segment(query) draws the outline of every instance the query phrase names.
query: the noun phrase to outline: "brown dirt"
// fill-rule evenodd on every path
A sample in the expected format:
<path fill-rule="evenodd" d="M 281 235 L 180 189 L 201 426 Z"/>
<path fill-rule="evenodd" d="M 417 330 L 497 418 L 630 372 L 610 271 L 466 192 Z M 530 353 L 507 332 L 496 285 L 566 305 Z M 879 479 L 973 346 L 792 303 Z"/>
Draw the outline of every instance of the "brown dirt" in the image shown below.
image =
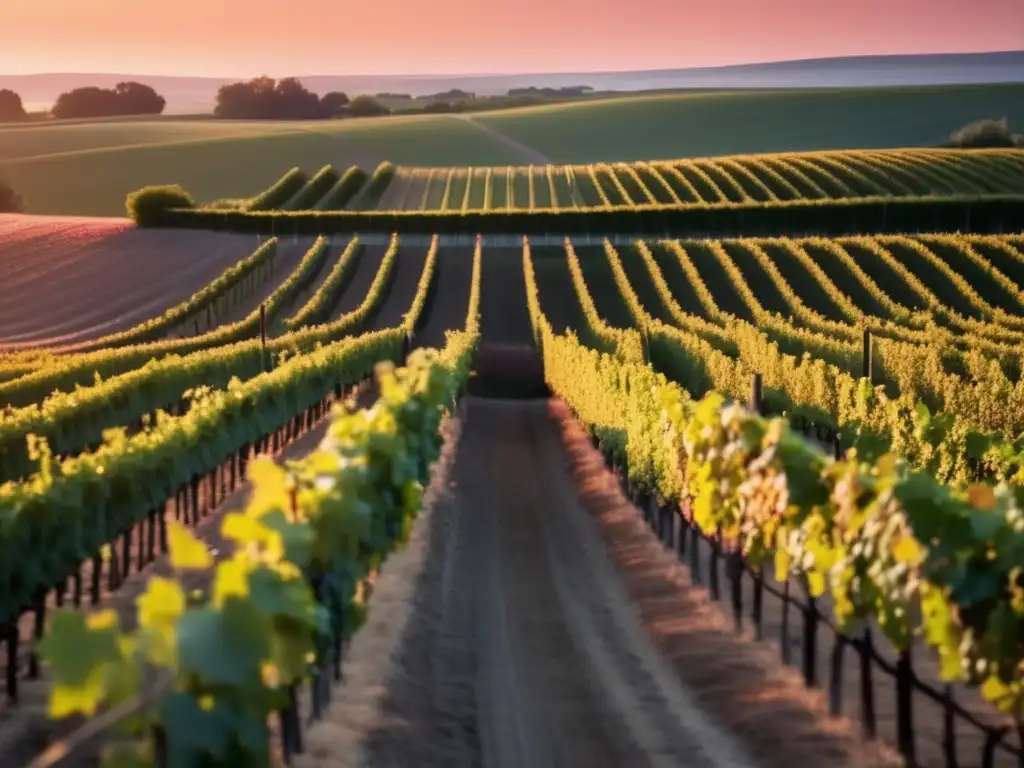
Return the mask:
<path fill-rule="evenodd" d="M 526 297 L 526 288 L 521 247 L 506 248 L 485 247 L 482 254 L 481 273 L 481 332 L 483 341 L 489 343 L 533 346 L 534 340 Z"/>
<path fill-rule="evenodd" d="M 377 330 L 396 327 L 402 323 L 404 315 L 410 310 L 426 261 L 427 246 L 404 244 L 400 243 L 398 253 L 389 280 L 385 295 L 379 308 L 366 326 L 366 330 Z"/>
<path fill-rule="evenodd" d="M 315 279 L 309 285 L 306 289 L 298 294 L 292 303 L 291 307 L 285 312 L 285 317 L 291 317 L 299 313 L 316 294 L 347 247 L 350 241 L 349 237 L 339 238 L 334 239 L 333 243 L 328 245 L 328 255 Z"/>
<path fill-rule="evenodd" d="M 344 682 L 326 720 L 313 726 L 307 737 L 308 754 L 296 762 L 302 768 L 314 766 L 742 766 L 758 764 L 705 716 L 695 698 L 668 670 L 642 630 L 572 482 L 555 423 L 548 417 L 546 401 L 514 402 L 466 398 L 457 450 L 449 457 L 448 482 L 436 482 L 407 547 L 387 560 L 376 582 L 367 623 L 347 651 Z"/>
<path fill-rule="evenodd" d="M 850 720 L 829 718 L 822 693 L 807 690 L 796 673 L 780 664 L 777 649 L 769 642 L 757 643 L 747 635 L 737 635 L 721 605 L 711 600 L 705 588 L 693 584 L 689 571 L 671 551 L 665 549 L 647 527 L 635 506 L 624 496 L 614 475 L 606 469 L 601 456 L 592 446 L 584 430 L 561 401 L 552 401 L 550 412 L 569 458 L 582 503 L 597 523 L 609 555 L 620 574 L 647 631 L 679 677 L 696 692 L 707 711 L 737 733 L 766 766 L 820 765 L 876 767 L 901 765 L 900 759 L 884 747 L 864 742 Z M 766 598 L 765 623 L 769 635 L 780 610 Z M 720 583 L 727 588 L 723 573 Z"/>
<path fill-rule="evenodd" d="M 0 349 L 54 346 L 83 341 L 125 329 L 182 301 L 257 247 L 253 236 L 194 231 L 139 230 L 123 220 L 75 219 L 46 219 L 44 224 L 36 217 L 0 215 L 0 274 Z"/>
<path fill-rule="evenodd" d="M 415 335 L 414 346 L 439 348 L 444 346 L 446 330 L 462 330 L 465 326 L 471 288 L 474 247 L 455 248 L 451 247 L 440 249 L 436 260 L 432 286 L 424 310 L 425 317 L 421 317 L 421 326 Z"/>
<path fill-rule="evenodd" d="M 366 298 L 370 287 L 376 275 L 387 249 L 387 246 L 364 246 L 355 264 L 348 266 L 352 273 L 342 294 L 335 303 L 328 321 L 334 321 L 358 308 Z"/>

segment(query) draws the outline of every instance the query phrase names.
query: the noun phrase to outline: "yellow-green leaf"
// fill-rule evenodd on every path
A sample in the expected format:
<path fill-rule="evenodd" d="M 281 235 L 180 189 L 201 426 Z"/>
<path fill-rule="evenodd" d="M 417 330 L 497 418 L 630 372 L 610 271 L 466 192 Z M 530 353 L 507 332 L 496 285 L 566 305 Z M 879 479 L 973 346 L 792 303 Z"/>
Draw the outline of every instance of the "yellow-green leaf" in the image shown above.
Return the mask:
<path fill-rule="evenodd" d="M 190 530 L 180 523 L 175 521 L 169 523 L 168 532 L 171 565 L 178 570 L 206 570 L 212 566 L 213 560 L 205 544 L 198 540 Z"/>

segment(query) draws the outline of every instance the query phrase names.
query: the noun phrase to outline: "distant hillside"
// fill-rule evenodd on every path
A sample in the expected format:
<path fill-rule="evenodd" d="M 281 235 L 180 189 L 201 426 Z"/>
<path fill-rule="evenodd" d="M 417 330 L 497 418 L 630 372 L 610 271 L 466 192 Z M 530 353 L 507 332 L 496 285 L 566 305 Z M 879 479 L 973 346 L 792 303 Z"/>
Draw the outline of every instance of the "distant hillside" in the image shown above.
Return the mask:
<path fill-rule="evenodd" d="M 319 92 L 341 90 L 350 93 L 405 93 L 418 96 L 457 88 L 485 95 L 503 94 L 511 88 L 587 85 L 601 91 L 635 91 L 668 89 L 801 88 L 902 85 L 932 85 L 1024 82 L 1024 51 L 988 53 L 873 56 L 803 60 L 707 68 L 614 72 L 487 75 L 363 76 L 299 76 L 309 89 Z M 10 88 L 21 94 L 29 109 L 47 109 L 61 92 L 83 86 L 111 87 L 121 80 L 135 80 L 152 86 L 168 100 L 168 113 L 211 112 L 218 87 L 237 78 L 215 78 L 152 76 L 124 74 L 41 74 L 37 75 L 0 75 L 0 88 Z"/>

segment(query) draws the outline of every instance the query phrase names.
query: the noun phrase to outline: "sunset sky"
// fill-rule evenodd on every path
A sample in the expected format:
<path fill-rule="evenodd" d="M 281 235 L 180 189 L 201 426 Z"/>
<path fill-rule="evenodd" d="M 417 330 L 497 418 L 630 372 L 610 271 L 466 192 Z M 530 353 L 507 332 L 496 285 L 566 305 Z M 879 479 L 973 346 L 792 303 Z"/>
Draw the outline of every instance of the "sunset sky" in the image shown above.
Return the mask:
<path fill-rule="evenodd" d="M 691 67 L 856 54 L 1024 50 L 1024 0 L 515 0 L 123 0 L 0 0 L 0 74 L 79 72 L 224 76 L 342 74 L 514 73 Z"/>

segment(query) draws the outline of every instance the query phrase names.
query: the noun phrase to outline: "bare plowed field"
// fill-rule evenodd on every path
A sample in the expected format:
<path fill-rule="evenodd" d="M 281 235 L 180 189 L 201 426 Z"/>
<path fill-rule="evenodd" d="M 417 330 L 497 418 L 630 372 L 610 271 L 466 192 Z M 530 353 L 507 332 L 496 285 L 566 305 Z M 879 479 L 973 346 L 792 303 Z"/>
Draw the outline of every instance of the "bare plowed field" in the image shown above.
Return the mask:
<path fill-rule="evenodd" d="M 0 218 L 0 349 L 66 346 L 123 330 L 184 300 L 256 248 L 257 242 L 252 236 L 183 230 L 139 230 L 126 220 L 60 218 L 54 219 L 3 214 Z"/>

